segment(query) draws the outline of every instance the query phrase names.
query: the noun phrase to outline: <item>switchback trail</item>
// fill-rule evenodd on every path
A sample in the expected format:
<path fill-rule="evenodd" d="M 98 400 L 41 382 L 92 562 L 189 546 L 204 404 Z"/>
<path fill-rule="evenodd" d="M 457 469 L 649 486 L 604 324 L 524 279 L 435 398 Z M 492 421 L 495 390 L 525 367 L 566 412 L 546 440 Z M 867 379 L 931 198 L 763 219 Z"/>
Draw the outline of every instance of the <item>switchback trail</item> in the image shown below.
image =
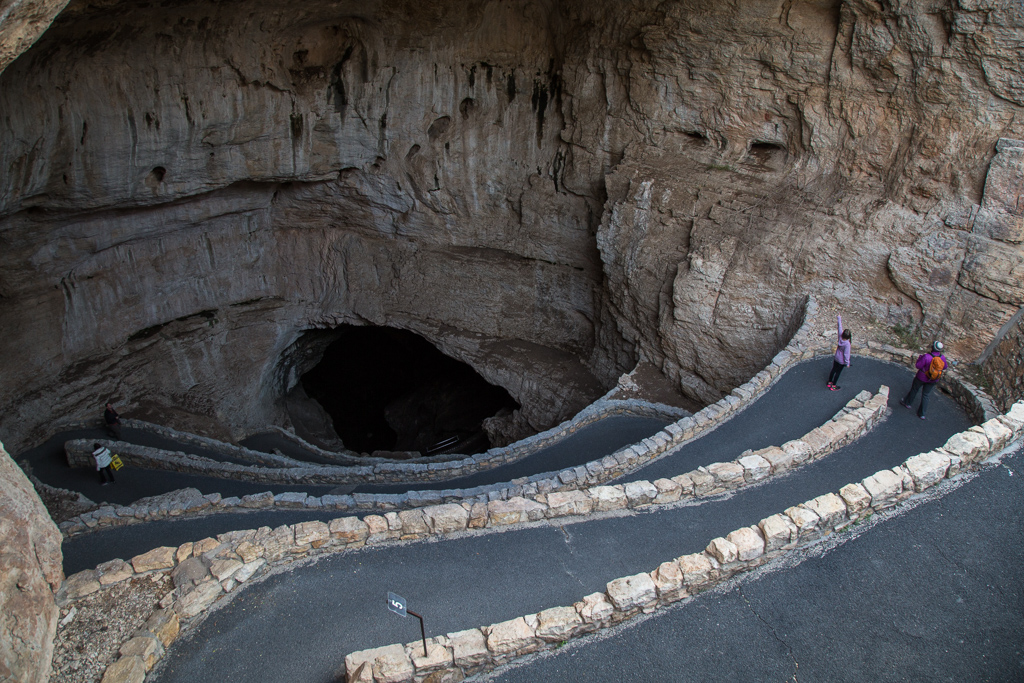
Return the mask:
<path fill-rule="evenodd" d="M 965 413 L 946 395 L 935 396 L 929 420 L 923 422 L 895 403 L 912 378 L 909 370 L 858 358 L 853 369 L 872 376 L 873 392 L 884 382 L 892 387 L 893 414 L 867 436 L 821 460 L 763 484 L 697 504 L 644 511 L 574 523 L 553 523 L 427 542 L 372 547 L 331 556 L 277 574 L 244 589 L 185 638 L 175 644 L 160 665 L 157 681 L 176 681 L 333 681 L 340 673 L 345 653 L 418 637 L 413 623 L 386 612 L 383 598 L 389 590 L 407 597 L 409 606 L 425 616 L 429 636 L 502 621 L 557 605 L 568 605 L 604 587 L 612 579 L 654 569 L 661 562 L 702 550 L 711 539 L 896 464 L 915 454 L 941 445 L 950 435 L 971 425 Z M 713 432 L 727 450 L 710 449 L 702 438 L 673 454 L 675 474 L 692 469 L 697 460 L 729 460 L 745 449 L 779 442 L 785 426 L 749 409 Z M 806 418 L 805 410 L 820 410 L 825 416 L 786 439 L 799 436 L 834 414 L 852 394 L 826 391 L 820 363 L 806 363 L 794 368 L 797 386 L 781 392 L 782 381 L 758 402 L 783 402 L 795 421 Z M 859 390 L 853 381 L 844 384 L 851 393 Z"/>

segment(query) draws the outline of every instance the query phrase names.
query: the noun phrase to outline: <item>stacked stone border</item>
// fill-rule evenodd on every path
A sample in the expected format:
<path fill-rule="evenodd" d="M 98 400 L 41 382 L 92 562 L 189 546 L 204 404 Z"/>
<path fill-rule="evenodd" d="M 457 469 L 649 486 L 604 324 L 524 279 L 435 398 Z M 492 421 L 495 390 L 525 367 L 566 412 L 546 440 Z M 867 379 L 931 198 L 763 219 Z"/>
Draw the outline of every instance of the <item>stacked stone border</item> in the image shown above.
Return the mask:
<path fill-rule="evenodd" d="M 199 456 L 117 442 L 99 442 L 118 447 L 117 453 L 134 465 L 249 481 L 295 484 L 397 484 L 454 479 L 519 460 L 570 435 L 583 427 L 615 414 L 674 416 L 687 412 L 672 407 L 635 400 L 610 400 L 613 391 L 557 427 L 514 444 L 471 457 L 455 456 L 443 462 L 386 461 L 351 467 L 329 466 L 309 466 L 286 456 L 269 456 L 280 468 L 259 468 L 222 462 Z M 797 329 L 787 346 L 774 357 L 769 365 L 746 383 L 718 401 L 693 415 L 684 417 L 648 439 L 608 456 L 612 457 L 642 446 L 643 461 L 655 459 L 671 449 L 717 426 L 728 417 L 747 406 L 762 394 L 792 365 L 819 352 L 812 340 L 817 304 L 812 296 L 808 296 Z M 256 460 L 267 458 L 266 454 L 139 421 L 125 421 L 128 425 L 212 449 L 220 449 L 227 457 Z M 88 467 L 92 465 L 90 454 L 95 440 L 84 439 L 66 442 L 69 467 Z M 494 486 L 459 490 L 450 498 L 470 498 Z"/>
<path fill-rule="evenodd" d="M 351 653 L 345 658 L 348 683 L 408 683 L 429 680 L 460 680 L 464 676 L 492 670 L 517 658 L 543 650 L 557 648 L 568 640 L 622 623 L 642 613 L 650 613 L 660 607 L 689 599 L 743 572 L 747 572 L 783 554 L 810 544 L 928 489 L 1016 443 L 1024 436 L 1024 402 L 1018 402 L 1005 414 L 953 436 L 940 448 L 910 457 L 900 466 L 880 471 L 856 483 L 847 484 L 836 493 L 828 493 L 710 541 L 705 550 L 662 563 L 653 571 L 615 579 L 607 584 L 605 591 L 589 595 L 570 606 L 558 606 L 503 622 L 430 638 L 424 654 L 421 642 L 390 645 Z"/>
<path fill-rule="evenodd" d="M 418 643 L 391 645 L 350 654 L 346 659 L 350 681 L 419 681 L 442 669 L 472 674 L 602 628 L 696 594 L 728 578 L 901 501 L 988 458 L 1024 437 L 1024 400 L 1000 416 L 950 437 L 941 448 L 910 457 L 901 465 L 784 511 L 710 542 L 705 551 L 666 562 L 652 572 L 610 581 L 605 592 L 588 596 L 571 607 L 557 607 L 502 623 L 432 638 L 425 658 Z M 486 503 L 444 504 L 363 518 L 351 517 L 231 532 L 176 547 L 160 547 L 126 561 L 115 559 L 67 578 L 56 598 L 61 607 L 112 584 L 140 575 L 168 572 L 176 588 L 165 596 L 146 627 L 121 647 L 120 658 L 108 668 L 103 681 L 141 681 L 176 635 L 182 621 L 199 617 L 221 597 L 275 567 L 312 556 L 396 540 L 411 540 L 472 530 L 677 502 L 698 489 L 691 472 L 671 479 L 540 495 L 535 499 L 496 500 Z M 827 433 L 868 407 L 850 408 L 819 429 Z M 722 486 L 707 486 L 706 495 L 728 488 L 730 480 L 717 480 Z M 884 388 L 868 401 L 885 400 Z M 758 467 L 744 468 L 744 484 L 748 472 L 753 476 Z"/>
<path fill-rule="evenodd" d="M 325 485 L 394 484 L 431 482 L 462 477 L 517 461 L 560 441 L 584 427 L 611 416 L 624 415 L 676 419 L 681 415 L 689 415 L 688 411 L 665 405 L 636 400 L 611 400 L 604 397 L 561 425 L 508 446 L 471 456 L 454 454 L 406 459 L 399 461 L 378 457 L 345 456 L 319 449 L 282 430 L 277 431 L 324 458 L 346 459 L 346 464 L 314 464 L 282 455 L 264 453 L 136 420 L 124 420 L 124 425 L 215 451 L 227 458 L 246 461 L 250 464 L 222 461 L 200 455 L 102 439 L 76 439 L 65 442 L 66 459 L 70 467 L 92 467 L 93 443 L 100 443 L 114 450 L 128 465 L 259 483 Z"/>
<path fill-rule="evenodd" d="M 115 559 L 67 578 L 57 598 L 61 608 L 106 586 L 140 575 L 169 571 L 176 589 L 162 599 L 156 624 L 167 633 L 178 631 L 180 620 L 199 616 L 217 600 L 251 578 L 267 573 L 271 568 L 311 556 L 395 540 L 409 540 L 539 520 L 675 503 L 684 498 L 709 496 L 764 480 L 770 475 L 823 456 L 862 435 L 886 415 L 888 388 L 883 385 L 875 396 L 863 391 L 824 425 L 784 446 L 744 452 L 738 460 L 728 463 L 716 463 L 675 478 L 574 491 L 485 503 L 446 504 L 378 516 L 337 518 L 328 523 L 318 521 L 232 532 L 175 547 L 161 547 L 128 560 Z M 122 658 L 108 669 L 114 671 L 106 681 L 137 680 L 157 662 L 167 644 L 148 626 L 121 649 Z"/>
<path fill-rule="evenodd" d="M 338 466 L 311 467 L 285 456 L 270 456 L 282 468 L 255 468 L 217 461 L 199 456 L 99 439 L 70 440 L 64 446 L 70 467 L 92 467 L 92 444 L 98 442 L 117 452 L 128 464 L 228 478 L 295 484 L 399 483 L 451 479 L 520 460 L 567 437 L 582 428 L 610 416 L 623 414 L 662 417 L 687 411 L 637 400 L 610 400 L 618 387 L 571 419 L 550 430 L 511 445 L 468 458 L 429 463 L 387 461 L 347 469 L 347 475 L 339 479 Z M 437 491 L 412 491 L 402 494 L 357 494 L 350 496 L 307 497 L 310 507 L 332 507 L 339 510 L 412 508 L 485 496 L 504 499 L 549 490 L 570 490 L 607 481 L 623 474 L 622 464 L 634 469 L 711 430 L 758 398 L 791 366 L 818 352 L 805 343 L 812 339 L 817 303 L 808 295 L 797 332 L 769 366 L 726 397 L 691 416 L 687 415 L 653 436 L 584 466 L 514 480 L 510 483 Z M 268 455 L 138 420 L 124 420 L 125 425 L 221 452 L 227 457 L 257 460 Z M 65 536 L 124 522 L 120 522 L 136 516 L 126 508 L 150 507 L 150 498 L 121 508 L 106 506 L 61 524 Z M 156 519 L 204 511 L 211 507 L 266 507 L 266 491 L 258 505 L 243 505 L 232 498 L 223 499 L 217 494 L 207 495 L 208 506 L 184 490 L 181 497 L 190 501 L 184 508 L 169 508 L 157 501 Z M 297 442 L 321 455 L 327 453 L 295 437 Z M 287 507 L 305 507 L 286 500 Z M 62 428 L 86 426 L 75 422 Z"/>
<path fill-rule="evenodd" d="M 885 416 L 889 388 L 883 385 L 875 396 L 864 390 L 851 400 L 828 422 L 800 438 L 785 444 L 742 453 L 736 461 L 708 464 L 682 476 L 689 477 L 679 483 L 681 495 L 696 496 L 714 495 L 749 483 L 755 483 L 811 460 L 818 459 L 860 437 Z M 246 511 L 260 509 L 326 509 L 351 510 L 360 507 L 355 496 L 335 495 L 311 496 L 303 492 L 288 492 L 275 495 L 269 491 L 240 497 L 222 498 L 220 494 L 204 494 L 191 488 L 140 500 L 128 506 L 104 506 L 61 523 L 60 530 L 68 537 L 94 530 L 196 514 Z M 486 505 L 499 501 L 515 501 L 523 496 L 497 497 L 479 496 L 475 499 L 439 500 L 434 503 L 463 504 L 472 510 L 475 505 Z M 525 494 L 541 502 L 548 493 L 561 500 L 553 487 Z M 668 492 L 678 487 L 664 479 L 656 483 Z M 634 491 L 637 487 L 634 483 L 625 486 L 602 488 Z M 667 502 L 671 494 L 662 495 L 659 488 L 658 502 Z M 598 489 L 584 489 L 589 496 Z"/>
<path fill-rule="evenodd" d="M 728 396 L 692 415 L 678 420 L 651 437 L 590 463 L 553 473 L 544 473 L 506 483 L 481 486 L 469 489 L 449 489 L 433 491 L 410 491 L 399 494 L 367 494 L 311 496 L 294 492 L 275 495 L 269 491 L 242 497 L 223 498 L 220 494 L 201 495 L 196 489 L 186 489 L 138 501 L 128 506 L 105 506 L 61 523 L 61 531 L 68 537 L 112 526 L 176 517 L 277 507 L 372 511 L 382 511 L 420 508 L 444 503 L 487 502 L 596 486 L 633 472 L 719 426 L 759 397 L 796 363 L 831 353 L 831 344 L 823 348 L 815 330 L 816 303 L 809 297 L 804 310 L 804 320 L 788 346 L 775 357 L 770 365 Z M 947 372 L 940 384 L 940 389 L 948 393 L 964 407 L 976 422 L 990 420 L 998 414 L 994 401 L 982 391 L 953 372 Z M 613 409 L 623 410 L 622 405 L 583 410 L 572 422 L 533 438 L 530 448 L 539 448 L 609 415 Z M 870 342 L 857 354 L 910 367 L 916 358 L 915 352 Z M 311 484 L 314 480 L 297 477 L 288 483 Z M 411 465 L 418 468 L 443 467 L 446 463 Z M 104 442 L 109 446 L 123 449 L 123 445 Z M 629 406 L 634 415 L 638 406 Z M 177 454 L 186 459 L 198 457 Z M 293 468 L 292 473 L 299 474 L 300 468 Z"/>

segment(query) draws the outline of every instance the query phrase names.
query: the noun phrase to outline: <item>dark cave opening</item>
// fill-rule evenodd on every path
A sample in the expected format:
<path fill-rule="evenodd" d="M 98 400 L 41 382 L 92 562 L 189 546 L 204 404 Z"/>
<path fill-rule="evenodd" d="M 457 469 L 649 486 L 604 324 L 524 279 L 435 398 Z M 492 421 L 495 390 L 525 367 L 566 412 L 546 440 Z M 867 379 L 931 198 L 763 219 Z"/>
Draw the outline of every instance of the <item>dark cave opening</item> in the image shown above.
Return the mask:
<path fill-rule="evenodd" d="M 300 378 L 307 395 L 319 403 L 330 416 L 337 434 L 349 450 L 366 453 L 377 451 L 417 451 L 425 455 L 446 452 L 470 454 L 488 450 L 490 443 L 481 425 L 486 418 L 510 412 L 520 407 L 505 389 L 490 384 L 466 364 L 446 356 L 425 339 L 409 331 L 394 328 L 344 325 L 334 331 L 340 335 L 327 346 L 319 363 Z"/>

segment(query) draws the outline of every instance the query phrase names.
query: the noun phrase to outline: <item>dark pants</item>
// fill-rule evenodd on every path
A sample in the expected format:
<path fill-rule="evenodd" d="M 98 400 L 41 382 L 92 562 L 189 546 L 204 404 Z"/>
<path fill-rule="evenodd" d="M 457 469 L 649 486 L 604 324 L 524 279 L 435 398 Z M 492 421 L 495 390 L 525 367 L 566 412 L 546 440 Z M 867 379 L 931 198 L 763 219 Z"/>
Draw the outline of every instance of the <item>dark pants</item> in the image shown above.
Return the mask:
<path fill-rule="evenodd" d="M 111 466 L 110 465 L 100 468 L 99 472 L 100 476 L 100 484 L 106 483 L 108 479 L 112 484 L 115 480 Z"/>
<path fill-rule="evenodd" d="M 120 423 L 114 423 L 108 424 L 106 426 L 107 433 L 113 438 L 118 440 L 122 440 L 121 431 L 121 427 Z"/>
<path fill-rule="evenodd" d="M 828 381 L 829 383 L 836 384 L 842 371 L 846 366 L 834 360 L 831 372 L 830 373 Z"/>
<path fill-rule="evenodd" d="M 915 377 L 910 391 L 903 401 L 908 407 L 912 405 L 917 396 L 918 391 L 921 390 L 921 401 L 920 406 L 917 412 L 918 416 L 924 417 L 926 413 L 930 395 L 936 384 L 932 383 L 924 382 Z"/>

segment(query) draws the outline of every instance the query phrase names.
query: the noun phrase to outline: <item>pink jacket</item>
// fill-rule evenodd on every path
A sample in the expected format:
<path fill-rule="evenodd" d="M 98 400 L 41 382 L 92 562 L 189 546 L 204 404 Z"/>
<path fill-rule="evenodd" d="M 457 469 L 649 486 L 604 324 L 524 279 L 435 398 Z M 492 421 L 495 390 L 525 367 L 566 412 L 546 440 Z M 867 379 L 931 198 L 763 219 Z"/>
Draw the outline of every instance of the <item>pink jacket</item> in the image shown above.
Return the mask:
<path fill-rule="evenodd" d="M 835 355 L 835 361 L 846 366 L 850 366 L 851 346 L 851 342 L 842 338 L 843 326 L 840 314 L 837 318 L 838 331 L 837 332 L 837 349 Z"/>

